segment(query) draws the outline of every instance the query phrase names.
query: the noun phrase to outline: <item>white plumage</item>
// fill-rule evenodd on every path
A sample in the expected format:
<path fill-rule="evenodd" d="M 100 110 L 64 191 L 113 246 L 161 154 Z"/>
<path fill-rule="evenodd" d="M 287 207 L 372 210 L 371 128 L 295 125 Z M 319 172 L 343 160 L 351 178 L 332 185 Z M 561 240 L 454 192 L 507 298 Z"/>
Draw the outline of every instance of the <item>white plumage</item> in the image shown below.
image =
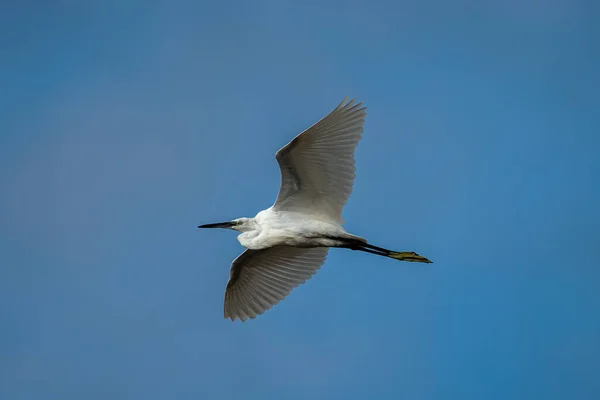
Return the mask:
<path fill-rule="evenodd" d="M 258 213 L 254 218 L 241 218 L 222 223 L 203 225 L 199 228 L 229 228 L 241 232 L 237 240 L 248 249 L 232 262 L 230 276 L 225 295 L 224 316 L 233 320 L 254 318 L 282 300 L 297 286 L 309 279 L 324 263 L 329 247 L 340 247 L 363 251 L 404 261 L 431 262 L 413 252 L 395 252 L 369 244 L 365 239 L 348 233 L 342 227 L 342 210 L 351 193 L 355 175 L 355 164 L 354 153 L 363 131 L 366 109 L 360 102 L 343 100 L 332 112 L 296 137 L 275 154 L 281 170 L 281 187 L 276 201 L 271 207 Z"/>

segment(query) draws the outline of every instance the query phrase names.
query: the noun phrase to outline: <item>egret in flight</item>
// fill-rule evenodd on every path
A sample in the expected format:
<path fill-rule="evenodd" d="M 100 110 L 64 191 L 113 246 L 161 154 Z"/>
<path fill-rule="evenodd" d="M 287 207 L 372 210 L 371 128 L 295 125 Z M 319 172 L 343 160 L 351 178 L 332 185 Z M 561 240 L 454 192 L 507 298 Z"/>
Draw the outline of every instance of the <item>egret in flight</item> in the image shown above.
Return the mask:
<path fill-rule="evenodd" d="M 342 226 L 341 210 L 351 194 L 355 173 L 354 153 L 363 131 L 366 109 L 362 103 L 345 99 L 332 112 L 296 137 L 275 154 L 281 173 L 281 185 L 277 199 L 271 207 L 258 213 L 254 218 L 240 218 L 226 222 L 201 225 L 197 228 L 229 228 L 239 232 L 238 241 L 247 249 L 233 261 L 225 293 L 224 306 L 224 317 L 234 321 L 239 318 L 242 322 L 261 314 L 283 300 L 294 288 L 308 280 L 323 265 L 330 247 L 356 250 L 404 261 L 430 263 L 428 259 L 413 252 L 396 252 L 370 244 L 364 238 L 350 234 Z"/>

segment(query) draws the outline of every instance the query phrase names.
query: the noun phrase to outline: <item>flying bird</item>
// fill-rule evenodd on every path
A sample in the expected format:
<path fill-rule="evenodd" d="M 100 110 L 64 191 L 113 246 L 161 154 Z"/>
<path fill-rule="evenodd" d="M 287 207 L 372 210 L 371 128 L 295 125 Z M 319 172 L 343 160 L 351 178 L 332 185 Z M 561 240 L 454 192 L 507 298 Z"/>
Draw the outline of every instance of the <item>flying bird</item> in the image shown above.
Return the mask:
<path fill-rule="evenodd" d="M 285 298 L 294 288 L 311 278 L 325 261 L 329 248 L 334 247 L 361 251 L 403 261 L 429 263 L 428 259 L 413 252 L 398 252 L 372 245 L 364 238 L 350 234 L 342 226 L 341 212 L 351 193 L 355 175 L 355 149 L 362 135 L 367 109 L 355 100 L 344 99 L 333 111 L 297 136 L 275 154 L 281 173 L 281 184 L 277 199 L 271 207 L 258 213 L 254 218 L 240 218 L 225 222 L 201 225 L 197 228 L 227 228 L 239 231 L 238 242 L 247 249 L 233 261 L 225 293 L 224 306 L 224 317 L 233 321 L 252 319 L 268 310 Z"/>

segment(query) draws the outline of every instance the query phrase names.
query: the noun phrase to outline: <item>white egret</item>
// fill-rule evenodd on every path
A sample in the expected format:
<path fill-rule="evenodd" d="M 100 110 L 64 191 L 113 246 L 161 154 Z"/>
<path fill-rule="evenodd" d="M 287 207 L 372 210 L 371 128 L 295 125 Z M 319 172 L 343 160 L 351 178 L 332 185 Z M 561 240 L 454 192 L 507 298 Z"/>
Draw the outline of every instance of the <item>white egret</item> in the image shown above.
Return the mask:
<path fill-rule="evenodd" d="M 228 228 L 241 232 L 237 237 L 240 243 L 247 249 L 233 261 L 224 299 L 224 317 L 234 321 L 238 318 L 245 321 L 263 313 L 285 298 L 294 288 L 308 280 L 323 265 L 330 247 L 347 248 L 405 261 L 431 263 L 428 259 L 413 252 L 396 252 L 369 244 L 366 239 L 348 233 L 342 226 L 341 212 L 351 193 L 355 174 L 354 151 L 362 135 L 366 109 L 362 103 L 345 99 L 332 112 L 296 137 L 275 154 L 281 171 L 281 185 L 277 199 L 271 207 L 258 213 L 254 218 L 239 218 L 227 222 L 202 225 L 198 228 Z"/>

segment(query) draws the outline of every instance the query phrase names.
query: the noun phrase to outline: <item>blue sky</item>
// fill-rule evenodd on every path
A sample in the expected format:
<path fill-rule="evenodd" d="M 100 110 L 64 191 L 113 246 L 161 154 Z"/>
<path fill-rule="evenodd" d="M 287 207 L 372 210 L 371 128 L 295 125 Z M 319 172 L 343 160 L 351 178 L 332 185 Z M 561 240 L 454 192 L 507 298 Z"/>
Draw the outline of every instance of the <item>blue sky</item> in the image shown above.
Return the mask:
<path fill-rule="evenodd" d="M 81 2 L 61 1 L 0 5 L 0 185 L 0 397 L 4 399 L 196 399 L 200 398 L 297 399 L 592 399 L 600 397 L 600 293 L 599 76 L 599 6 L 583 1 L 444 2 L 284 1 L 233 2 L 127 1 Z M 230 263 L 242 250 L 231 231 L 198 231 L 196 225 L 252 215 L 273 203 L 280 182 L 274 151 L 337 105 L 344 96 L 356 96 L 369 107 L 364 137 L 357 150 L 357 179 L 344 215 L 348 230 L 384 247 L 417 251 L 435 261 L 431 265 L 416 265 L 334 249 L 316 276 L 265 315 L 244 324 L 223 320 L 222 301 Z"/>

